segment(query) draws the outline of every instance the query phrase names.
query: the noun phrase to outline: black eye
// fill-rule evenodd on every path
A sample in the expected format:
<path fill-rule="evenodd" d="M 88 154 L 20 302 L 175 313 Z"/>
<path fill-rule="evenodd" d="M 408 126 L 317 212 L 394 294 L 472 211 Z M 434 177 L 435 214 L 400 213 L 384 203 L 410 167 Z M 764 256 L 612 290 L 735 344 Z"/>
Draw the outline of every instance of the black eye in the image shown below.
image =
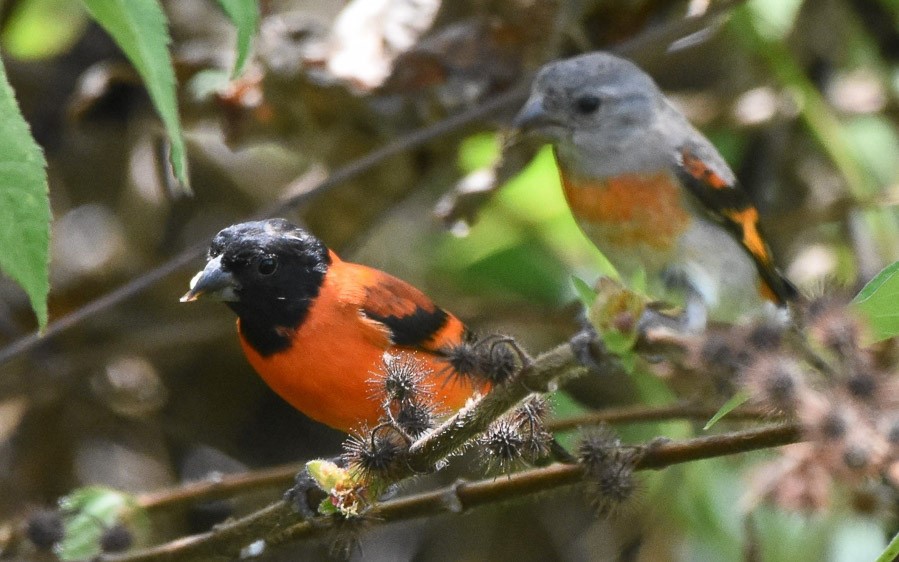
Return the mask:
<path fill-rule="evenodd" d="M 593 113 L 600 107 L 601 102 L 600 98 L 594 95 L 587 94 L 579 97 L 575 99 L 575 107 L 578 112 L 585 115 Z"/>
<path fill-rule="evenodd" d="M 259 260 L 257 267 L 259 274 L 264 275 L 270 275 L 276 271 L 278 263 L 276 257 L 272 256 L 266 256 Z"/>

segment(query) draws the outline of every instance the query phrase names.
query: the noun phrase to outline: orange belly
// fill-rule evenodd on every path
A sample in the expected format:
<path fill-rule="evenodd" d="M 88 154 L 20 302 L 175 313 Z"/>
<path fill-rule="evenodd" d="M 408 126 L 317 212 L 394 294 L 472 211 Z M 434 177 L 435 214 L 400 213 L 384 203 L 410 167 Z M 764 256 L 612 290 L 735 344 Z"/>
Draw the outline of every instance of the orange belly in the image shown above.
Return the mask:
<path fill-rule="evenodd" d="M 267 384 L 287 402 L 311 418 L 337 429 L 348 432 L 376 424 L 383 415 L 383 385 L 378 382 L 384 351 L 394 354 L 411 354 L 430 375 L 424 380 L 433 393 L 433 401 L 440 412 L 448 413 L 459 409 L 473 393 L 475 388 L 459 377 L 450 376 L 449 365 L 436 355 L 391 345 L 385 333 L 373 324 L 361 319 L 357 308 L 340 303 L 335 297 L 338 291 L 323 290 L 313 304 L 307 319 L 293 335 L 292 345 L 288 350 L 266 357 L 261 356 L 241 338 L 241 344 L 250 363 Z M 328 313 L 317 313 L 317 308 Z"/>

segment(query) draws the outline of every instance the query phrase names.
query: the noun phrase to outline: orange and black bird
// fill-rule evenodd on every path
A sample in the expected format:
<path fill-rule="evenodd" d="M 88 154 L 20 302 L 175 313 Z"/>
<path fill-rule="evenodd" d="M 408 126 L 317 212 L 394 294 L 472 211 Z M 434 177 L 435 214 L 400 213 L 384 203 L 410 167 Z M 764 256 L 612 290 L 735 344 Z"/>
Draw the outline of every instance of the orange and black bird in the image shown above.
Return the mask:
<path fill-rule="evenodd" d="M 224 301 L 238 316 L 237 330 L 245 355 L 262 379 L 288 403 L 313 419 L 345 432 L 376 424 L 385 412 L 370 382 L 387 354 L 413 353 L 428 374 L 423 382 L 432 389 L 431 400 L 440 411 L 456 411 L 476 391 L 487 390 L 461 376 L 453 376 L 445 355 L 465 340 L 468 330 L 458 318 L 439 307 L 418 289 L 380 270 L 343 261 L 314 235 L 282 218 L 232 225 L 220 231 L 212 240 L 205 268 L 194 277 L 182 303 L 206 297 Z"/>

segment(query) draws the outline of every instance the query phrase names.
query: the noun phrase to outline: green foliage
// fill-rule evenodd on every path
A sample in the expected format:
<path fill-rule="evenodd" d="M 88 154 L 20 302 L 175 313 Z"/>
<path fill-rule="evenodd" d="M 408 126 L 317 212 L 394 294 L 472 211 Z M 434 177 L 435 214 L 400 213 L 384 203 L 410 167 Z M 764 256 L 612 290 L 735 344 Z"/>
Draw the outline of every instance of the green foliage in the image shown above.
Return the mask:
<path fill-rule="evenodd" d="M 40 59 L 59 55 L 72 46 L 86 27 L 88 20 L 83 8 L 79 3 L 68 0 L 31 0 L 17 3 L 3 31 L 2 46 L 12 56 L 21 59 Z"/>
<path fill-rule="evenodd" d="M 871 334 L 875 341 L 880 341 L 899 334 L 899 274 L 899 262 L 895 262 L 878 273 L 860 292 L 853 301 L 854 306 L 867 320 L 871 330 Z"/>
<path fill-rule="evenodd" d="M 576 293 L 584 306 L 588 309 L 593 305 L 597 297 L 595 290 L 586 282 L 582 279 L 576 276 L 572 276 L 571 281 Z"/>
<path fill-rule="evenodd" d="M 220 5 L 237 29 L 237 53 L 235 65 L 231 77 L 238 77 L 243 71 L 247 62 L 254 35 L 259 24 L 259 8 L 256 0 L 219 0 Z"/>
<path fill-rule="evenodd" d="M 148 534 L 150 522 L 146 512 L 137 502 L 133 496 L 109 488 L 98 486 L 91 486 L 75 490 L 60 501 L 60 510 L 64 515 L 65 536 L 59 547 L 59 557 L 63 560 L 80 560 L 94 557 L 101 553 L 100 540 L 104 531 L 113 525 L 122 524 L 138 539 Z"/>
<path fill-rule="evenodd" d="M 898 558 L 899 558 L 899 532 L 892 539 L 884 550 L 876 560 L 876 562 L 892 562 Z"/>
<path fill-rule="evenodd" d="M 22 286 L 29 298 L 41 329 L 47 325 L 47 296 L 49 291 L 48 268 L 50 230 L 49 226 L 51 218 L 45 160 L 41 149 L 35 142 L 17 104 L 11 87 L 6 77 L 5 68 L 0 63 L 0 246 L 3 250 L 0 254 L 0 269 Z"/>
<path fill-rule="evenodd" d="M 746 402 L 750 398 L 750 394 L 744 390 L 740 390 L 724 404 L 706 424 L 703 428 L 703 430 L 708 430 L 724 417 L 732 411 Z"/>
<path fill-rule="evenodd" d="M 165 17 L 158 0 L 82 0 L 92 16 L 113 38 L 134 66 L 144 81 L 151 99 L 164 124 L 171 147 L 171 161 L 175 175 L 185 190 L 189 190 L 185 144 L 176 102 L 175 77 L 168 46 L 170 40 Z"/>

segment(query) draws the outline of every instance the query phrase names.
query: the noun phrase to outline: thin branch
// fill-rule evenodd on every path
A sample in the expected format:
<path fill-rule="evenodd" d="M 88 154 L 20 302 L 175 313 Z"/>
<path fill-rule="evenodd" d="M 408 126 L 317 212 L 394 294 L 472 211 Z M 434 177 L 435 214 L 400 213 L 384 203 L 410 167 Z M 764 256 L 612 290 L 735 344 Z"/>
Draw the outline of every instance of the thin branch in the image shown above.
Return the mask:
<path fill-rule="evenodd" d="M 565 343 L 539 356 L 522 370 L 514 379 L 501 386 L 495 387 L 486 395 L 472 405 L 459 411 L 433 430 L 411 445 L 406 458 L 407 470 L 400 478 L 428 472 L 447 456 L 461 449 L 467 443 L 487 429 L 491 423 L 532 393 L 545 393 L 556 387 L 562 379 L 584 374 L 588 371 L 575 357 L 570 345 Z M 620 368 L 616 357 L 608 356 L 601 359 L 609 372 Z"/>
<path fill-rule="evenodd" d="M 446 513 L 460 513 L 480 506 L 522 497 L 578 483 L 584 478 L 580 465 L 556 465 L 514 473 L 505 478 L 495 478 L 472 482 L 461 482 L 445 488 L 387 501 L 377 505 L 368 513 L 371 524 L 392 522 Z M 144 562 L 196 560 L 211 556 L 233 556 L 247 544 L 264 538 L 268 546 L 282 545 L 299 539 L 320 534 L 333 527 L 337 521 L 332 518 L 296 522 L 298 516 L 282 501 L 250 516 L 222 526 L 211 532 L 184 538 L 160 546 L 118 555 L 104 555 L 98 559 L 107 562 Z M 799 424 L 784 424 L 675 442 L 649 444 L 636 462 L 635 470 L 659 469 L 676 464 L 781 446 L 803 440 Z"/>
<path fill-rule="evenodd" d="M 284 487 L 292 483 L 296 474 L 305 467 L 305 463 L 293 463 L 266 469 L 226 476 L 213 480 L 205 480 L 184 484 L 176 488 L 140 494 L 137 499 L 138 504 L 148 510 L 170 509 L 199 502 L 232 497 L 237 494 L 257 491 L 262 489 Z"/>
<path fill-rule="evenodd" d="M 602 423 L 614 424 L 618 423 L 653 422 L 669 420 L 690 419 L 707 421 L 718 412 L 717 408 L 695 404 L 687 402 L 663 406 L 638 405 L 610 408 L 585 413 L 581 415 L 550 421 L 547 425 L 547 429 L 551 431 L 569 431 L 585 426 L 598 425 Z M 740 407 L 730 412 L 726 416 L 726 420 L 770 420 L 774 417 L 768 409 Z"/>

